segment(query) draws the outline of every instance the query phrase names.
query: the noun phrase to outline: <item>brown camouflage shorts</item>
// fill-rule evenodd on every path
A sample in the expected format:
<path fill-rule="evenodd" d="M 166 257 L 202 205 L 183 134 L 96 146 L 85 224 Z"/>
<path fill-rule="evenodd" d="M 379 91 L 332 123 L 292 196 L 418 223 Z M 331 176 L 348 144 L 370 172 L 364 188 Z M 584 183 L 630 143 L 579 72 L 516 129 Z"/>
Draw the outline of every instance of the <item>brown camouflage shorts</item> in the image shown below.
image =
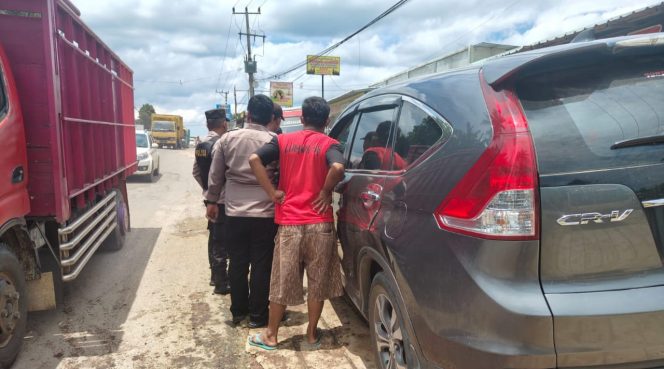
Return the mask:
<path fill-rule="evenodd" d="M 303 276 L 306 270 L 308 284 L 307 293 L 307 299 L 315 301 L 322 301 L 343 295 L 343 289 L 340 260 L 337 248 L 336 236 L 333 223 L 319 223 L 321 224 L 286 226 L 280 226 L 275 241 L 275 245 L 271 276 L 269 300 L 282 305 L 298 305 L 304 303 Z"/>

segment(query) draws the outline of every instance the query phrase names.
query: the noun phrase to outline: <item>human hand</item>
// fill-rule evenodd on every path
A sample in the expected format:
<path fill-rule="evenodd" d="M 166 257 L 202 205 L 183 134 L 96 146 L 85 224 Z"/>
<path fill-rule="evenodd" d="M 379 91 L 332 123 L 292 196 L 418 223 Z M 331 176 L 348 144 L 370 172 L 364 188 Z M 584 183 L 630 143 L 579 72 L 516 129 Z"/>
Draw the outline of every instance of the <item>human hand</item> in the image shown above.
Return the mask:
<path fill-rule="evenodd" d="M 219 209 L 218 205 L 214 204 L 208 204 L 206 210 L 206 218 L 209 220 L 214 222 L 217 219 L 218 215 Z"/>
<path fill-rule="evenodd" d="M 272 196 L 272 201 L 277 204 L 281 204 L 284 202 L 285 198 L 285 192 L 280 190 L 275 190 Z"/>
<path fill-rule="evenodd" d="M 330 208 L 332 201 L 332 192 L 330 191 L 321 190 L 317 198 L 313 201 L 312 205 L 314 210 L 320 214 L 324 213 Z"/>

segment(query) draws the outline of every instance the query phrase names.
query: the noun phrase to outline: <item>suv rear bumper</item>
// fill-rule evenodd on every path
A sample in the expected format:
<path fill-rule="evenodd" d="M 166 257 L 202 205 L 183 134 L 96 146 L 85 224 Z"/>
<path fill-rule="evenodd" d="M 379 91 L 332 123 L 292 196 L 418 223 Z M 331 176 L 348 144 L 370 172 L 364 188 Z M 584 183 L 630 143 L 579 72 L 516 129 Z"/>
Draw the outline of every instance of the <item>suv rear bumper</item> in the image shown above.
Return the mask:
<path fill-rule="evenodd" d="M 546 294 L 546 297 L 555 316 L 555 338 L 558 355 L 558 367 L 563 368 L 586 368 L 595 367 L 620 369 L 624 368 L 635 369 L 664 367 L 664 286 L 624 290 L 577 293 Z"/>
<path fill-rule="evenodd" d="M 437 227 L 432 217 L 417 220 L 417 227 L 407 227 L 403 237 L 413 241 L 406 245 L 388 243 L 388 249 L 395 254 L 395 275 L 424 361 L 432 368 L 485 369 L 521 368 L 526 369 L 549 369 L 557 367 L 554 343 L 553 320 L 540 285 L 538 275 L 539 241 L 497 241 L 480 239 L 439 230 L 424 232 L 425 227 Z M 418 253 L 404 251 L 416 249 Z"/>

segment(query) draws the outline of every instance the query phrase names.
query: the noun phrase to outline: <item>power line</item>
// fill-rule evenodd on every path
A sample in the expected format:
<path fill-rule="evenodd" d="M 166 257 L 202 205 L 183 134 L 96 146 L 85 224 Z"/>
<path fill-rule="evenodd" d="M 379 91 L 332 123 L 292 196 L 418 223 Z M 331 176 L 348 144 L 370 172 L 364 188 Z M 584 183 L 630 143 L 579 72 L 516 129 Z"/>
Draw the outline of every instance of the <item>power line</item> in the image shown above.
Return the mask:
<path fill-rule="evenodd" d="M 226 57 L 227 59 L 227 54 L 226 54 L 229 42 L 230 37 L 230 33 L 232 26 L 233 23 L 229 20 L 229 25 L 227 35 L 226 44 L 225 42 L 224 52 L 222 56 L 222 62 L 221 66 L 217 80 L 217 85 L 215 88 L 215 90 L 219 88 L 219 85 L 221 81 L 221 77 L 224 69 L 225 63 Z"/>
<path fill-rule="evenodd" d="M 439 50 L 443 50 L 449 46 L 458 43 L 462 39 L 468 35 L 472 33 L 509 9 L 521 1 L 522 0 L 515 0 L 507 6 L 503 8 L 499 11 L 491 15 L 478 24 L 469 31 L 464 33 L 459 37 L 454 40 L 443 45 Z M 425 59 L 428 60 L 440 54 L 440 51 Z"/>
<path fill-rule="evenodd" d="M 398 1 L 388 9 L 359 29 L 345 38 L 320 52 L 315 56 L 321 56 L 325 55 L 329 53 L 343 44 L 358 34 L 384 18 L 402 6 L 406 4 L 409 0 L 401 0 Z M 278 79 L 282 77 L 307 64 L 307 62 L 305 61 L 299 63 L 280 73 L 275 74 L 265 79 Z"/>
<path fill-rule="evenodd" d="M 231 74 L 230 72 L 226 74 L 226 78 L 225 78 L 223 83 L 222 86 L 224 86 L 224 89 L 230 90 L 230 88 L 226 88 L 227 83 L 230 75 Z M 241 41 L 238 37 L 238 40 L 236 44 L 235 51 L 234 53 L 236 54 L 238 49 L 238 44 L 241 44 Z"/>

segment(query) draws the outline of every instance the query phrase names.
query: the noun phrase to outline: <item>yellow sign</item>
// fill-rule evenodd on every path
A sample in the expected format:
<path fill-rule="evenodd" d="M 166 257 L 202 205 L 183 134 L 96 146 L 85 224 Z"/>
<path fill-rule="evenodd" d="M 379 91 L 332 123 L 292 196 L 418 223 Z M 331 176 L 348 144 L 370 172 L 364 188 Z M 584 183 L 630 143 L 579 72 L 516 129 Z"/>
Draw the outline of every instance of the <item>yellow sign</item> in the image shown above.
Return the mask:
<path fill-rule="evenodd" d="M 292 107 L 293 103 L 293 82 L 276 82 L 270 81 L 270 95 L 272 100 L 277 103 L 283 107 Z"/>
<path fill-rule="evenodd" d="M 307 65 L 306 70 L 307 74 L 324 75 L 340 75 L 340 57 L 331 56 L 327 56 L 307 55 Z"/>

